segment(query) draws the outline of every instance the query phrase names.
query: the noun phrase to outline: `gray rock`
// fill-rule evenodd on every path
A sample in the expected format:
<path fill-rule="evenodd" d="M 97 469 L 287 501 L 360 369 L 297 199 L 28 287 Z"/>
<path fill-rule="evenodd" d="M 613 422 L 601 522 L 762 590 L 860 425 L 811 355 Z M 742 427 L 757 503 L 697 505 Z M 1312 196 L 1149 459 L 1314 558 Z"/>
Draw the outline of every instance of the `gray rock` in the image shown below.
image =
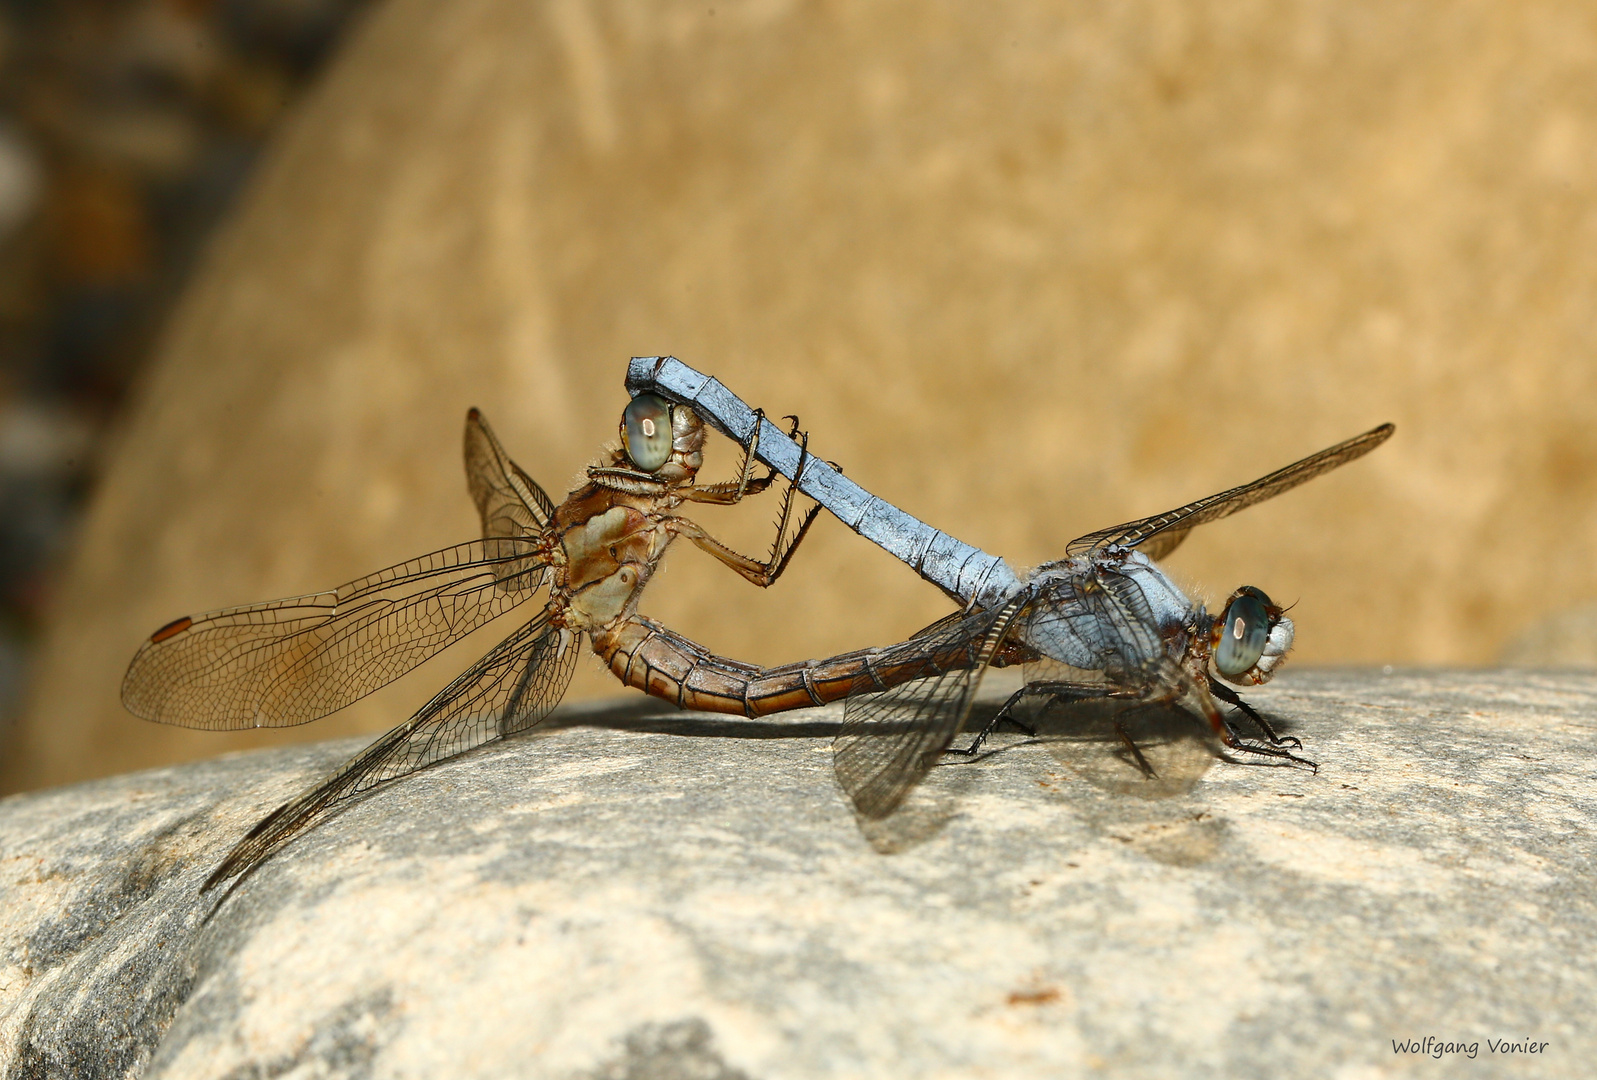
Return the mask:
<path fill-rule="evenodd" d="M 351 753 L 355 740 L 241 755 L 12 798 L 0 803 L 0 1054 L 6 1078 L 479 1076 L 697 1078 L 851 1076 L 1375 1076 L 1433 1068 L 1443 1074 L 1580 1075 L 1597 1055 L 1593 964 L 1597 677 L 1577 674 L 1290 672 L 1254 699 L 1302 739 L 1321 772 L 1217 764 L 1188 796 L 1154 801 L 1102 791 L 1024 735 L 1002 736 L 994 754 L 932 771 L 927 799 L 953 813 L 891 854 L 858 827 L 831 778 L 829 744 L 838 714 L 817 709 L 774 724 L 660 711 L 639 702 L 566 710 L 548 730 L 479 751 L 374 793 L 290 846 L 226 897 L 197 893 L 210 868 L 257 818 Z M 1455 1052 L 1395 1052 L 1393 1042 L 1430 1038 L 1475 1046 L 1474 1063 Z M 1510 1055 L 1488 1041 L 1529 1039 L 1546 1049 Z"/>

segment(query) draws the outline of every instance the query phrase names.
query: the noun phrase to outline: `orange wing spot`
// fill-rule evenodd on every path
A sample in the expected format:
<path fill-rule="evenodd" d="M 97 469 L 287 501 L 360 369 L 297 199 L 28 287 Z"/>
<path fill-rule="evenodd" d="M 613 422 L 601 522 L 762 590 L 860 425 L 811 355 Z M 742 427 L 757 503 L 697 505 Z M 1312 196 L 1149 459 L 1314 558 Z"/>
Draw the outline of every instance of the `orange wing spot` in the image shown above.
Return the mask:
<path fill-rule="evenodd" d="M 185 631 L 192 626 L 192 618 L 184 616 L 169 623 L 157 630 L 150 638 L 151 643 L 159 643 L 171 638 Z"/>

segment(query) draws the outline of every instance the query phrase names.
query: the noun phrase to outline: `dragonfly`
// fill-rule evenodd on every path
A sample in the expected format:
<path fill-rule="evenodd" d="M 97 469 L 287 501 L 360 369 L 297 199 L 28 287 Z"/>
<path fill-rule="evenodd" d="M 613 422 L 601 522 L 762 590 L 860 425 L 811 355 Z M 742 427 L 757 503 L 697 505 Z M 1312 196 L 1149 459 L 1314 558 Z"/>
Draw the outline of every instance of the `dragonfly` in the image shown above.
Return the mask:
<path fill-rule="evenodd" d="M 209 731 L 292 726 L 314 721 L 380 688 L 466 635 L 542 594 L 538 611 L 409 717 L 314 787 L 265 816 L 229 853 L 201 889 L 249 872 L 299 834 L 370 788 L 541 723 L 560 700 L 569 682 L 583 636 L 600 655 L 623 666 L 625 680 L 650 692 L 681 696 L 650 675 L 674 656 L 650 660 L 666 643 L 649 644 L 648 624 L 636 613 L 641 593 L 673 541 L 683 537 L 755 585 L 767 588 L 779 579 L 821 509 L 818 505 L 795 517 L 793 484 L 782 495 L 771 552 L 763 561 L 740 554 L 676 511 L 685 504 L 732 505 L 768 489 L 778 474 L 754 475 L 754 457 L 745 450 L 736 480 L 699 485 L 706 429 L 694 410 L 641 394 L 625 407 L 618 446 L 587 468 L 585 482 L 558 504 L 510 458 L 480 411 L 472 409 L 465 420 L 464 452 L 469 491 L 481 518 L 482 538 L 412 559 L 328 591 L 180 617 L 155 630 L 134 655 L 122 684 L 122 702 L 137 717 Z M 797 418 L 783 439 L 800 438 Z"/>
<path fill-rule="evenodd" d="M 990 733 L 1028 697 L 1044 712 L 1055 705 L 1108 720 L 1099 730 L 1118 740 L 1135 768 L 1149 780 L 1161 779 L 1128 723 L 1136 712 L 1193 714 L 1206 723 L 1211 745 L 1293 766 L 1318 767 L 1295 753 L 1302 741 L 1279 733 L 1233 689 L 1263 684 L 1277 671 L 1292 646 L 1295 624 L 1263 590 L 1249 585 L 1234 590 L 1217 616 L 1187 597 L 1155 562 L 1173 552 L 1193 529 L 1265 501 L 1369 453 L 1393 435 L 1394 425 L 1386 423 L 1254 480 L 1158 514 L 1087 533 L 1066 544 L 1065 557 L 1018 575 L 1004 560 L 956 539 L 872 494 L 784 434 L 724 385 L 672 357 L 638 357 L 628 365 L 627 390 L 687 406 L 852 529 L 906 563 L 957 603 L 960 609 L 893 647 L 817 662 L 809 684 L 822 696 L 846 698 L 843 723 L 834 741 L 834 773 L 857 810 L 866 819 L 885 819 L 901 806 L 968 722 L 985 669 L 1025 664 L 1025 680 L 962 753 L 974 755 Z M 716 671 L 728 692 L 786 672 L 726 663 L 687 642 L 677 648 L 699 666 L 685 676 L 685 687 L 707 686 Z M 684 694 L 695 708 L 734 707 L 738 702 Z M 1237 716 L 1247 717 L 1261 737 L 1243 735 Z"/>
<path fill-rule="evenodd" d="M 316 786 L 265 816 L 224 858 L 202 889 L 247 875 L 292 839 L 370 789 L 541 723 L 558 702 L 568 684 L 582 637 L 624 684 L 690 709 L 760 717 L 846 698 L 853 721 L 871 695 L 909 686 L 904 699 L 947 701 L 954 690 L 974 687 L 984 667 L 1037 662 L 1040 656 L 991 624 L 974 604 L 898 644 L 763 669 L 718 655 L 636 611 L 641 592 L 672 541 L 682 535 L 756 585 L 769 586 L 779 578 L 823 507 L 820 501 L 794 520 L 793 499 L 803 485 L 790 480 L 782 497 L 771 554 L 764 562 L 741 556 L 674 511 L 685 502 L 727 505 L 767 490 L 781 470 L 753 477 L 763 439 L 777 439 L 776 457 L 802 476 L 809 451 L 796 419 L 785 433 L 753 410 L 737 481 L 698 485 L 706 427 L 696 408 L 654 393 L 637 392 L 622 416 L 620 445 L 588 470 L 588 481 L 558 505 L 506 453 L 479 411 L 468 412 L 465 437 L 467 483 L 481 520 L 483 538 L 414 559 L 329 591 L 178 618 L 155 631 L 135 655 L 123 684 L 123 702 L 134 714 L 160 722 L 217 730 L 302 724 L 342 708 L 541 593 L 547 598 L 538 612 L 411 716 Z M 945 538 L 943 546 L 986 577 L 1003 580 L 1002 562 Z M 902 728 L 887 709 L 877 733 Z M 860 786 L 845 780 L 844 788 L 860 803 Z"/>

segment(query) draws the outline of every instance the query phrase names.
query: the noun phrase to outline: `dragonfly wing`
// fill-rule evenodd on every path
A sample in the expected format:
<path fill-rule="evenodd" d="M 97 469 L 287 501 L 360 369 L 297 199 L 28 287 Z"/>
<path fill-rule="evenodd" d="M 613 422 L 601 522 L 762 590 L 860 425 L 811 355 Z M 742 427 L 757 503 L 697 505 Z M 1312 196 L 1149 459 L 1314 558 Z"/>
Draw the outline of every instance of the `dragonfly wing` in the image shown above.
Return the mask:
<path fill-rule="evenodd" d="M 1190 529 L 1231 515 L 1247 507 L 1274 497 L 1311 479 L 1367 454 L 1389 438 L 1395 429 L 1393 424 L 1385 424 L 1345 441 L 1247 484 L 1215 494 L 1170 511 L 1087 534 L 1072 541 L 1067 547 L 1067 554 L 1078 555 L 1113 544 L 1125 547 L 1140 547 L 1154 559 L 1174 550 Z M 1158 537 L 1168 537 L 1161 547 L 1152 543 Z"/>
<path fill-rule="evenodd" d="M 999 609 L 946 617 L 904 642 L 873 653 L 863 674 L 857 677 L 845 705 L 844 723 L 834 742 L 834 770 L 840 784 L 863 817 L 882 820 L 893 812 L 935 763 L 967 719 L 984 669 L 999 649 L 1026 598 L 1022 595 Z"/>
<path fill-rule="evenodd" d="M 207 881 L 205 889 L 256 866 L 277 849 L 352 798 L 376 786 L 537 724 L 557 705 L 571 679 L 580 640 L 574 632 L 553 625 L 550 608 L 546 608 L 448 685 L 406 722 L 372 744 L 317 787 L 282 806 L 262 821 L 233 849 Z"/>
<path fill-rule="evenodd" d="M 469 490 L 481 517 L 484 537 L 540 536 L 555 514 L 555 505 L 546 492 L 509 457 L 480 411 L 474 408 L 467 413 L 464 441 L 464 455 Z"/>
<path fill-rule="evenodd" d="M 325 592 L 183 617 L 155 632 L 135 654 L 122 684 L 122 703 L 137 716 L 163 723 L 213 730 L 293 726 L 325 716 L 392 681 L 457 640 L 528 599 L 544 582 L 547 572 L 533 540 L 504 538 L 472 542 L 433 552 Z"/>
<path fill-rule="evenodd" d="M 1026 665 L 1026 677 L 1034 706 L 1028 722 L 1049 751 L 1075 775 L 1100 790 L 1152 799 L 1169 798 L 1189 792 L 1218 757 L 1220 748 L 1211 728 L 1198 714 L 1177 700 L 1154 700 L 1053 661 L 1044 660 Z"/>
<path fill-rule="evenodd" d="M 1106 566 L 1090 574 L 1055 580 L 1037 595 L 1021 621 L 1018 636 L 1040 655 L 1025 668 L 1030 696 L 1038 705 L 1032 724 L 1057 758 L 1099 788 L 1149 797 L 1167 797 L 1188 790 L 1212 763 L 1217 750 L 1210 727 L 1190 706 L 1199 690 L 1170 655 L 1146 597 L 1136 579 Z"/>
<path fill-rule="evenodd" d="M 1148 558 L 1157 561 L 1166 557 L 1183 543 L 1190 533 L 1190 528 L 1181 528 L 1160 532 L 1137 546 Z"/>

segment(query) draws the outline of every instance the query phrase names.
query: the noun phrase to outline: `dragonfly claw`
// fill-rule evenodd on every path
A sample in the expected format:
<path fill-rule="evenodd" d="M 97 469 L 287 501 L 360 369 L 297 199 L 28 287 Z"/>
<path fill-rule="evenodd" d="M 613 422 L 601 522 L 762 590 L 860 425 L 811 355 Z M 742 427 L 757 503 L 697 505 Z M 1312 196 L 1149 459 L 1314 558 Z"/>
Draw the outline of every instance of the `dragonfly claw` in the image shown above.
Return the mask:
<path fill-rule="evenodd" d="M 1318 774 L 1318 763 L 1302 757 L 1280 747 L 1260 744 L 1238 739 L 1227 745 L 1232 749 L 1285 761 L 1297 765 L 1309 767 L 1313 773 Z M 1237 762 L 1243 764 L 1265 764 L 1264 762 L 1242 761 Z"/>

